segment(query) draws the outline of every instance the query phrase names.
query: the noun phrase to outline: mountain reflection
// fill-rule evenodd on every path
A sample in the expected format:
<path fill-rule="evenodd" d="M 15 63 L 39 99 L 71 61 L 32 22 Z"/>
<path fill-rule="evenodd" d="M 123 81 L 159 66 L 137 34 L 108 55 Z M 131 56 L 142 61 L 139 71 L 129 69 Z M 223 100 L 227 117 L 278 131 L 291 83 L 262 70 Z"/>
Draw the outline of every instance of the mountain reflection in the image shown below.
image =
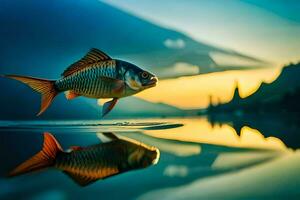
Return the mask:
<path fill-rule="evenodd" d="M 207 118 L 194 118 L 190 119 L 180 119 L 184 126 L 179 127 L 175 129 L 157 130 L 153 131 L 149 130 L 145 130 L 144 133 L 152 137 L 167 139 L 198 143 L 210 144 L 217 145 L 234 147 L 245 148 L 251 148 L 266 149 L 286 151 L 288 149 L 281 139 L 272 136 L 266 137 L 260 132 L 247 126 L 242 127 L 239 135 L 231 124 L 227 123 L 221 124 L 213 124 L 209 122 Z"/>
<path fill-rule="evenodd" d="M 85 147 L 76 146 L 72 146 L 66 151 L 64 151 L 54 136 L 50 133 L 44 133 L 44 141 L 42 150 L 18 166 L 8 174 L 11 176 L 15 176 L 31 172 L 49 168 L 54 168 L 64 172 L 78 184 L 82 186 L 88 185 L 100 179 L 103 179 L 129 171 L 148 167 L 157 163 L 160 156 L 159 150 L 155 147 L 146 145 L 146 144 L 124 137 L 120 138 L 111 132 L 106 132 L 104 133 L 96 133 L 100 140 L 101 139 L 102 143 Z"/>

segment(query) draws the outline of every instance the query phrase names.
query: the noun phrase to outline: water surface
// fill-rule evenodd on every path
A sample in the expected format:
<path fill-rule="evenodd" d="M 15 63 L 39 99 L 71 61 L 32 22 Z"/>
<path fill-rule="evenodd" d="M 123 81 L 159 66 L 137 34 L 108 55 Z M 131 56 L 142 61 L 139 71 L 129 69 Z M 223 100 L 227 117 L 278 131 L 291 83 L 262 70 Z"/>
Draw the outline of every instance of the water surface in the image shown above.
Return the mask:
<path fill-rule="evenodd" d="M 0 199 L 128 199 L 268 199 L 274 199 L 299 198 L 300 194 L 299 188 L 300 184 L 300 155 L 297 149 L 298 139 L 297 135 L 289 134 L 291 128 L 285 124 L 280 125 L 286 127 L 287 133 L 279 133 L 278 121 L 274 127 L 273 134 L 261 132 L 258 128 L 242 125 L 238 131 L 232 122 L 212 123 L 206 117 L 202 118 L 163 119 L 84 121 L 0 121 L 0 157 L 1 161 L 0 170 Z M 97 136 L 98 132 L 113 132 L 121 137 L 133 139 L 145 144 L 157 147 L 161 153 L 159 162 L 155 165 L 144 169 L 131 171 L 102 180 L 97 181 L 89 186 L 81 187 L 60 171 L 53 169 L 46 170 L 9 179 L 5 177 L 10 170 L 40 150 L 43 138 L 41 134 L 46 131 L 51 132 L 66 150 L 70 146 L 87 146 L 101 142 Z M 267 118 L 265 124 L 272 124 Z"/>

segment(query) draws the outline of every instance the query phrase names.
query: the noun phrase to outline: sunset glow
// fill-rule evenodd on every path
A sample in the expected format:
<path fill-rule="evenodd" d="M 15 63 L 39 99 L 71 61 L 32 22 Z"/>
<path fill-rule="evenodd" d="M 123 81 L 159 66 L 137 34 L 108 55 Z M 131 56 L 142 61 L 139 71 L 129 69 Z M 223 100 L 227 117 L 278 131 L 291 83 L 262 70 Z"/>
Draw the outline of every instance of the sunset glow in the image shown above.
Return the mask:
<path fill-rule="evenodd" d="M 178 78 L 179 79 L 164 80 L 160 81 L 156 87 L 140 93 L 137 96 L 148 101 L 165 103 L 176 107 L 185 109 L 200 108 L 204 108 L 208 106 L 210 96 L 212 96 L 213 102 L 226 102 L 230 101 L 237 82 L 239 87 L 240 96 L 245 97 L 256 91 L 260 85 L 262 80 L 267 83 L 270 83 L 278 77 L 282 69 L 280 68 L 271 69 L 251 70 L 222 72 L 210 74 Z"/>

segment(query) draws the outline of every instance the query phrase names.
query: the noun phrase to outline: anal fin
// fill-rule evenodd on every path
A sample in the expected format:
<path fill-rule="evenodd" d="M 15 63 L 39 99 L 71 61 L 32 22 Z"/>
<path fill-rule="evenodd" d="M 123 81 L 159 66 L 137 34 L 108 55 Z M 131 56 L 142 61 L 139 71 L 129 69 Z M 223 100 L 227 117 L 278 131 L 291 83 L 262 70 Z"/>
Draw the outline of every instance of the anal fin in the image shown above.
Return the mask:
<path fill-rule="evenodd" d="M 76 92 L 72 90 L 69 90 L 65 92 L 66 99 L 71 100 L 79 96 L 81 96 L 81 95 L 76 93 Z"/>
<path fill-rule="evenodd" d="M 102 112 L 102 117 L 104 117 L 106 115 L 113 109 L 116 104 L 118 100 L 118 98 L 113 98 L 112 100 L 107 102 L 103 105 Z"/>

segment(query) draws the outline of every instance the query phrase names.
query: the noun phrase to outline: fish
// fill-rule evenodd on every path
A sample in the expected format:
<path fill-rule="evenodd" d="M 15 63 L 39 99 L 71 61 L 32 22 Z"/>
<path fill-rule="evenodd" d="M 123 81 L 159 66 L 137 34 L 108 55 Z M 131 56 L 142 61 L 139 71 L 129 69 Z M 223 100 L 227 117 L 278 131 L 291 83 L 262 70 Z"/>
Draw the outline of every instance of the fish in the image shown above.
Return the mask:
<path fill-rule="evenodd" d="M 111 99 L 104 104 L 102 110 L 102 117 L 108 114 L 114 107 L 117 103 L 119 98 L 130 96 L 157 85 L 158 79 L 155 75 L 145 70 L 144 70 L 133 64 L 125 61 L 112 58 L 100 50 L 93 47 L 83 58 L 69 66 L 61 75 L 62 77 L 57 80 L 49 80 L 27 76 L 15 75 L 2 75 L 5 77 L 19 81 L 27 85 L 35 91 L 41 94 L 41 103 L 40 110 L 37 115 L 38 116 L 45 112 L 59 93 L 65 92 L 66 99 L 71 100 L 77 97 L 82 96 L 90 98 L 103 99 Z"/>
<path fill-rule="evenodd" d="M 147 167 L 158 163 L 160 155 L 159 149 L 128 138 L 121 138 L 110 132 L 100 133 L 96 134 L 105 142 L 85 147 L 77 146 L 71 146 L 68 150 L 64 151 L 59 143 L 51 133 L 45 131 L 44 136 L 44 140 L 42 150 L 24 162 L 19 165 L 8 174 L 8 177 L 13 177 L 32 172 L 53 168 L 60 170 L 67 175 L 80 186 L 86 186 L 98 180 L 103 179 L 123 173 L 128 171 L 146 168 Z"/>

